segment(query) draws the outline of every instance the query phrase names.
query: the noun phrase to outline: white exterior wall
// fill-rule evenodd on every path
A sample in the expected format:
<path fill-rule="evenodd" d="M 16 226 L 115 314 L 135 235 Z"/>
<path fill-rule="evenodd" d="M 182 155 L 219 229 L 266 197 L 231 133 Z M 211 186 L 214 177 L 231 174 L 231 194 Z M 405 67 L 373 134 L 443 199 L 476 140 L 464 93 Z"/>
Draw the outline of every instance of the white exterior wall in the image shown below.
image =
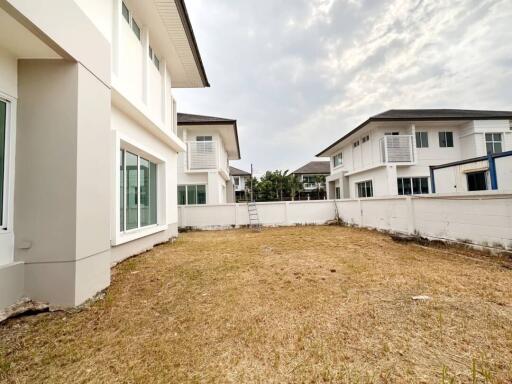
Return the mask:
<path fill-rule="evenodd" d="M 229 175 L 229 165 L 223 163 L 216 169 L 194 170 L 191 171 L 187 170 L 187 152 L 181 152 L 178 157 L 178 185 L 206 185 L 207 197 L 206 201 L 208 205 L 223 204 L 227 203 L 228 197 L 228 183 L 230 179 L 225 176 Z M 196 126 L 182 126 L 184 142 L 193 142 L 197 141 L 197 136 L 212 136 L 212 141 L 217 143 L 219 162 L 224 158 L 227 159 L 228 157 L 222 137 L 214 126 L 202 125 Z"/>
<path fill-rule="evenodd" d="M 354 197 L 354 183 L 364 180 L 373 180 L 374 196 L 383 196 L 387 193 L 396 194 L 397 190 L 391 187 L 393 181 L 386 177 L 379 166 L 382 164 L 379 141 L 387 132 L 397 132 L 401 135 L 412 135 L 416 132 L 428 132 L 428 148 L 414 148 L 414 162 L 410 164 L 404 164 L 396 163 L 396 177 L 428 177 L 431 191 L 430 166 L 454 162 L 473 157 L 486 155 L 485 133 L 498 132 L 503 134 L 503 151 L 512 150 L 512 132 L 509 127 L 509 120 L 477 120 L 468 122 L 432 122 L 404 123 L 400 122 L 395 124 L 387 123 L 385 127 L 370 124 L 346 140 L 340 151 L 334 153 L 343 152 L 343 165 L 334 168 L 333 157 L 331 157 L 331 176 L 327 179 L 339 183 L 343 183 L 343 175 L 349 174 L 349 193 L 343 194 L 345 198 Z M 439 144 L 439 132 L 453 132 L 454 147 L 441 148 Z M 441 181 L 436 178 L 436 184 L 443 183 L 451 184 L 452 180 Z M 369 134 L 369 142 L 363 143 L 361 139 Z M 360 146 L 354 148 L 353 143 L 359 139 Z M 332 194 L 328 187 L 329 198 L 333 198 Z M 445 191 L 456 191 L 454 187 Z M 355 171 L 362 171 L 361 173 L 351 174 Z"/>
<path fill-rule="evenodd" d="M 506 157 L 500 157 L 495 159 L 496 171 L 497 180 L 498 184 L 498 191 L 512 191 L 512 156 L 508 156 Z"/>

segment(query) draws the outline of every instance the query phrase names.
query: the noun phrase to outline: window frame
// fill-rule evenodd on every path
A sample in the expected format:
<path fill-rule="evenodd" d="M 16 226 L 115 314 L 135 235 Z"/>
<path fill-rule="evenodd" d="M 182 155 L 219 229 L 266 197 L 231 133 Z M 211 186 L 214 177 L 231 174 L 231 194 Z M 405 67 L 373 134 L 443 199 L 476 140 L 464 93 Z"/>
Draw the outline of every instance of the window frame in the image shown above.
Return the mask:
<path fill-rule="evenodd" d="M 494 154 L 503 152 L 503 136 L 502 132 L 488 132 L 484 134 L 484 136 L 486 149 L 486 153 L 489 154 Z M 488 147 L 489 143 L 492 147 L 492 151 L 488 151 Z M 496 151 L 495 145 L 499 145 L 500 149 L 499 151 Z M 499 140 L 495 140 L 495 135 L 499 136 Z M 488 135 L 490 135 L 492 140 L 488 140 Z"/>
<path fill-rule="evenodd" d="M 237 187 L 241 186 L 240 185 L 240 176 L 234 176 L 233 179 L 233 184 Z"/>
<path fill-rule="evenodd" d="M 356 193 L 358 199 L 366 198 L 370 198 L 374 197 L 373 182 L 372 178 L 368 180 L 361 181 L 355 183 Z M 366 196 L 360 196 L 360 194 L 361 190 L 364 190 L 364 195 Z M 368 196 L 368 188 L 369 186 L 371 196 Z M 360 190 L 360 186 L 363 186 L 363 189 L 361 189 Z"/>
<path fill-rule="evenodd" d="M 121 146 L 120 150 L 123 154 L 123 193 L 123 230 L 119 224 L 118 231 L 123 234 L 136 232 L 158 226 L 159 222 L 158 218 L 159 202 L 159 191 L 160 187 L 159 182 L 159 177 L 158 164 L 146 158 L 144 155 L 130 149 L 126 149 Z M 156 189 L 157 193 L 155 202 L 156 206 L 156 212 L 155 223 L 151 223 L 146 225 L 142 225 L 142 218 L 141 211 L 142 207 L 141 200 L 141 160 L 144 160 L 148 162 L 148 169 L 150 170 L 152 165 L 154 165 L 156 170 Z M 137 202 L 137 227 L 133 228 L 128 228 L 127 221 L 128 199 L 128 194 L 127 189 L 128 189 L 126 165 L 126 155 L 127 153 L 137 157 Z M 121 217 L 121 205 L 119 208 L 119 217 Z M 147 181 L 151 184 L 151 179 Z M 148 206 L 148 210 L 152 208 Z"/>
<path fill-rule="evenodd" d="M 15 154 L 15 136 L 16 118 L 17 100 L 7 95 L 0 92 L 0 101 L 6 104 L 5 119 L 4 146 L 3 180 L 2 191 L 2 197 L 0 204 L 2 204 L 0 228 L 0 234 L 12 233 L 13 229 L 12 222 L 12 216 L 14 184 L 14 167 L 13 169 Z M 12 259 L 12 255 L 8 256 Z M 0 265 L 2 265 L 1 260 Z"/>
<path fill-rule="evenodd" d="M 169 226 L 167 223 L 167 207 L 169 206 L 167 182 L 167 162 L 164 156 L 156 152 L 152 149 L 140 144 L 138 140 L 136 140 L 121 132 L 116 131 L 115 135 L 116 159 L 113 181 L 113 198 L 116 203 L 112 205 L 111 212 L 112 212 L 111 239 L 112 246 L 116 246 L 136 240 L 143 237 L 167 230 Z M 122 149 L 134 153 L 156 164 L 157 174 L 157 210 L 156 212 L 157 224 L 151 226 L 143 227 L 125 232 L 120 232 L 120 160 L 119 151 Z"/>
<path fill-rule="evenodd" d="M 428 131 L 415 131 L 416 148 L 429 148 L 429 138 Z"/>
<path fill-rule="evenodd" d="M 128 6 L 126 5 L 124 1 L 121 1 L 121 14 L 122 18 L 126 21 L 137 39 L 141 42 L 142 42 L 142 29 L 139 24 L 135 19 L 132 12 Z M 127 13 L 126 17 L 125 15 L 125 9 Z"/>
<path fill-rule="evenodd" d="M 419 195 L 430 194 L 430 186 L 429 177 L 425 176 L 413 176 L 409 177 L 397 177 L 397 187 L 399 196 L 406 196 Z M 414 189 L 414 180 L 419 180 L 419 186 L 420 192 L 415 194 Z M 404 180 L 408 180 L 411 193 L 406 195 L 405 191 L 405 187 Z M 424 193 L 422 190 L 422 182 L 424 179 L 426 182 L 427 192 Z M 402 189 L 402 191 L 399 190 Z M 400 187 L 401 184 L 401 189 Z"/>
<path fill-rule="evenodd" d="M 476 192 L 485 191 L 490 189 L 489 174 L 488 170 L 478 170 L 480 171 L 468 172 L 467 171 L 466 176 L 467 190 L 469 192 Z M 477 174 L 483 174 L 484 176 L 485 189 L 470 189 L 469 177 Z"/>
<path fill-rule="evenodd" d="M 335 168 L 339 167 L 343 165 L 343 152 L 339 152 L 333 156 L 333 168 Z M 338 157 L 340 160 L 340 161 L 337 165 L 336 160 Z"/>
<path fill-rule="evenodd" d="M 441 148 L 454 148 L 454 142 L 453 131 L 440 131 L 438 132 L 439 146 Z M 444 140 L 445 144 L 446 145 L 442 145 Z M 449 145 L 449 141 L 451 141 L 451 145 Z M 448 137 L 450 137 L 450 140 L 448 140 Z"/>
<path fill-rule="evenodd" d="M 208 203 L 208 191 L 207 184 L 199 183 L 195 183 L 197 184 L 178 184 L 177 187 L 178 194 L 178 198 L 177 200 L 178 206 L 203 205 L 207 205 Z M 202 187 L 200 186 L 204 187 L 205 191 L 205 202 L 203 203 L 198 204 L 197 202 L 198 200 L 198 196 L 197 187 Z M 196 187 L 195 198 L 196 203 L 194 204 L 190 204 L 189 201 L 189 187 Z M 180 187 L 185 187 L 185 204 L 179 204 L 179 191 Z"/>
<path fill-rule="evenodd" d="M 360 146 L 360 144 L 359 140 L 356 140 L 353 144 L 353 148 L 356 148 Z"/>
<path fill-rule="evenodd" d="M 367 142 L 369 142 L 370 138 L 370 137 L 371 136 L 367 135 L 363 137 L 362 138 L 361 140 L 363 144 Z"/>

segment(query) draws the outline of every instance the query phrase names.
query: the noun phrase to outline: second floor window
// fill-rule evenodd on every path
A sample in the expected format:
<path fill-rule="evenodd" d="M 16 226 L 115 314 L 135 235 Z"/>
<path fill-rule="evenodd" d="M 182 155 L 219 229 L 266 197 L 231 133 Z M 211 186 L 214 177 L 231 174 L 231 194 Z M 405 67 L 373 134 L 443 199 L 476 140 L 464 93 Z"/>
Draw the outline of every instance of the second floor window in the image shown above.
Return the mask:
<path fill-rule="evenodd" d="M 354 148 L 358 147 L 360 144 L 359 140 L 358 140 L 354 142 L 353 145 Z"/>
<path fill-rule="evenodd" d="M 369 141 L 369 135 L 366 135 L 368 136 L 364 136 L 362 139 L 363 144 L 364 143 Z"/>
<path fill-rule="evenodd" d="M 238 187 L 240 184 L 240 178 L 238 177 L 234 177 L 234 185 Z"/>
<path fill-rule="evenodd" d="M 132 14 L 129 9 L 123 1 L 121 9 L 122 15 L 126 22 L 130 25 L 132 30 L 139 41 L 141 40 L 141 30 L 139 26 L 135 20 L 134 19 Z"/>
<path fill-rule="evenodd" d="M 502 152 L 502 134 L 500 133 L 487 133 L 485 134 L 486 146 L 486 150 L 488 154 L 491 153 L 498 153 Z"/>
<path fill-rule="evenodd" d="M 442 148 L 450 147 L 454 147 L 453 138 L 453 132 L 439 132 L 439 146 Z"/>
<path fill-rule="evenodd" d="M 212 136 L 197 136 L 196 139 L 196 141 L 201 142 L 208 141 L 212 141 Z"/>
<path fill-rule="evenodd" d="M 336 167 L 342 165 L 343 160 L 341 152 L 333 157 L 333 166 Z"/>
<path fill-rule="evenodd" d="M 428 148 L 428 132 L 416 132 L 415 137 L 416 135 L 416 147 L 419 148 Z"/>

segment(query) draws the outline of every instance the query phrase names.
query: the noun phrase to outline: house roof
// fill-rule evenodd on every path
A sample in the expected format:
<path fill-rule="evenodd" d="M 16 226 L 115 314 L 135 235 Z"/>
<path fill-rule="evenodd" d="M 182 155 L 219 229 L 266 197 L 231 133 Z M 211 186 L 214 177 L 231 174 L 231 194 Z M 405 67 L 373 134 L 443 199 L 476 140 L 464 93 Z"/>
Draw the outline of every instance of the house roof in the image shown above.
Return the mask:
<path fill-rule="evenodd" d="M 241 170 L 237 168 L 230 166 L 229 168 L 231 177 L 232 176 L 251 176 L 251 174 L 250 173 L 243 170 Z"/>
<path fill-rule="evenodd" d="M 187 38 L 192 51 L 193 56 L 199 71 L 204 88 L 205 87 L 210 87 L 209 81 L 208 81 L 204 66 L 199 50 L 192 26 L 185 3 L 185 0 L 174 0 L 184 27 Z"/>
<path fill-rule="evenodd" d="M 217 117 L 201 115 L 182 113 L 177 113 L 177 123 L 179 126 L 208 125 L 224 125 L 232 126 L 233 128 L 237 151 L 239 160 L 241 156 L 240 153 L 240 148 L 238 135 L 237 120 Z"/>
<path fill-rule="evenodd" d="M 330 162 L 328 161 L 312 161 L 294 171 L 293 174 L 329 174 L 330 172 Z"/>
<path fill-rule="evenodd" d="M 316 155 L 318 157 L 324 156 L 327 151 L 372 122 L 410 121 L 437 121 L 460 120 L 485 120 L 512 119 L 512 111 L 469 110 L 455 109 L 416 109 L 400 110 L 396 109 L 387 111 L 373 116 L 368 119 L 344 136 Z"/>

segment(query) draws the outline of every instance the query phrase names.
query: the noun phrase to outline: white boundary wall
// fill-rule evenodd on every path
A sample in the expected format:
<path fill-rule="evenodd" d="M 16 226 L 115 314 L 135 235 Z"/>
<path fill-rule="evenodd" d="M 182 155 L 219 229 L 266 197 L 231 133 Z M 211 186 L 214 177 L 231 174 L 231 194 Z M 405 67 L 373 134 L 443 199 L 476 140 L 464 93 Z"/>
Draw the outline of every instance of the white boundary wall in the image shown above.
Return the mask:
<path fill-rule="evenodd" d="M 512 250 L 512 193 L 469 192 L 454 194 L 414 196 L 403 196 L 350 200 L 340 200 L 336 202 L 341 219 L 348 224 L 406 234 L 414 234 L 431 239 L 462 242 L 485 247 Z M 282 226 L 306 224 L 322 224 L 335 219 L 335 203 L 332 199 L 325 201 L 312 201 L 257 203 L 257 207 L 261 224 L 265 226 Z M 247 204 L 225 204 L 227 205 L 183 206 L 179 207 L 179 228 L 218 229 L 243 226 L 249 224 Z"/>

